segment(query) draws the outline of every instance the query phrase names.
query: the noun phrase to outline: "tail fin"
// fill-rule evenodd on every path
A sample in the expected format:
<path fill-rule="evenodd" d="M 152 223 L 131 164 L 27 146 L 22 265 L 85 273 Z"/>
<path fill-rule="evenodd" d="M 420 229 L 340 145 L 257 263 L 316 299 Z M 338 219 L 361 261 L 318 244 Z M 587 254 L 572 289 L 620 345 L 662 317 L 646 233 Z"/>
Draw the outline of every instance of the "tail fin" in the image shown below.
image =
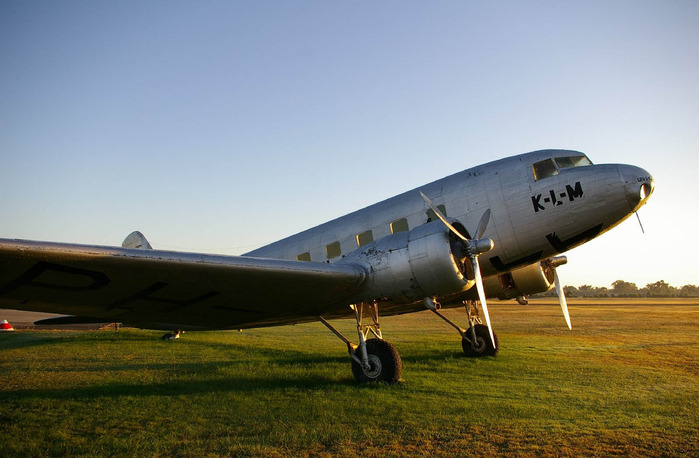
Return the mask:
<path fill-rule="evenodd" d="M 145 237 L 142 233 L 138 231 L 134 231 L 126 237 L 122 244 L 122 248 L 137 249 L 152 249 L 152 247 Z"/>

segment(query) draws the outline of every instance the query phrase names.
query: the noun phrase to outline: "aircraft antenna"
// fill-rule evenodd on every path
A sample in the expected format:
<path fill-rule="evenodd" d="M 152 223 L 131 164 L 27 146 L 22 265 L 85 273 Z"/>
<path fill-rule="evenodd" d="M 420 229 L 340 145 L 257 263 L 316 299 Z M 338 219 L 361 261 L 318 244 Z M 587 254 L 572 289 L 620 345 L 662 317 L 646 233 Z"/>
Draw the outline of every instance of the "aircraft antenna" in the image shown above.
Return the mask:
<path fill-rule="evenodd" d="M 645 234 L 645 232 L 642 223 L 640 219 L 640 217 L 637 211 L 634 212 L 636 216 L 638 221 L 643 234 Z"/>

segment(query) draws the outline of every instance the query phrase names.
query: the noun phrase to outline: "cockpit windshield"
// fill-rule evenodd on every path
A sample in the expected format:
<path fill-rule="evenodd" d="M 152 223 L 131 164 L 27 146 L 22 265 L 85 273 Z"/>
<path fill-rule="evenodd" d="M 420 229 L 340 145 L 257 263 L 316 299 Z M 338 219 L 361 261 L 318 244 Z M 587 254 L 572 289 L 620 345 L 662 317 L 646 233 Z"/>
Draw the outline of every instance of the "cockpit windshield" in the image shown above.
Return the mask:
<path fill-rule="evenodd" d="M 559 169 L 584 166 L 591 165 L 591 161 L 585 156 L 574 156 L 570 157 L 558 157 L 554 159 Z"/>
<path fill-rule="evenodd" d="M 559 172 L 554 163 L 552 159 L 545 159 L 547 160 L 540 161 L 533 164 L 533 168 L 535 180 L 540 180 L 552 176 L 557 175 Z"/>
<path fill-rule="evenodd" d="M 559 174 L 562 169 L 592 165 L 591 161 L 584 155 L 578 155 L 580 156 L 558 157 L 537 162 L 532 165 L 535 180 L 538 180 Z"/>

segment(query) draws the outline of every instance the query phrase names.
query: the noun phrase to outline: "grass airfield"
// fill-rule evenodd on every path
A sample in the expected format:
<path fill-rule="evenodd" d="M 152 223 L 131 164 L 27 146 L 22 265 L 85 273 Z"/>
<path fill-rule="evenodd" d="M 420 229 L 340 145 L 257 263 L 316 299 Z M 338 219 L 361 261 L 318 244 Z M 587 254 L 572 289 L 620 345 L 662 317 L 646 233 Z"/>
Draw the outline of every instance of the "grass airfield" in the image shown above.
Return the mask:
<path fill-rule="evenodd" d="M 295 455 L 438 455 L 594 456 L 598 455 L 699 456 L 699 301 L 675 299 L 570 299 L 573 332 L 568 331 L 555 299 L 539 299 L 526 306 L 492 301 L 491 318 L 502 347 L 497 358 L 470 359 L 462 356 L 458 334 L 430 312 L 380 319 L 385 338 L 396 345 L 403 359 L 403 382 L 395 385 L 355 385 L 344 344 L 319 323 L 239 332 L 190 332 L 174 343 L 160 340 L 161 332 L 128 329 L 95 331 L 20 331 L 0 334 L 0 456 L 108 455 L 147 456 L 196 455 Z M 347 336 L 355 336 L 353 319 L 335 323 Z M 463 324 L 466 316 L 461 310 L 448 310 L 447 315 Z"/>

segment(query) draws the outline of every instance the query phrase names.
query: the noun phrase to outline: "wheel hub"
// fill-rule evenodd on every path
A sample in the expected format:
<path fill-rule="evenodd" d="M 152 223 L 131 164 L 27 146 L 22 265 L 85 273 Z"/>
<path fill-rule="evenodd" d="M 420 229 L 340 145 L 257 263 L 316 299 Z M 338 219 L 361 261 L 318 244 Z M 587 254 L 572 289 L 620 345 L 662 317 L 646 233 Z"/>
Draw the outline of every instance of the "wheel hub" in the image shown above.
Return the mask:
<path fill-rule="evenodd" d="M 484 350 L 486 345 L 485 340 L 479 337 L 477 337 L 474 343 L 472 340 L 471 344 L 474 350 L 478 352 L 480 352 Z"/>
<path fill-rule="evenodd" d="M 380 359 L 375 355 L 369 353 L 368 358 L 369 367 L 362 367 L 364 374 L 368 377 L 372 379 L 378 378 L 381 373 L 382 369 L 382 365 Z"/>

